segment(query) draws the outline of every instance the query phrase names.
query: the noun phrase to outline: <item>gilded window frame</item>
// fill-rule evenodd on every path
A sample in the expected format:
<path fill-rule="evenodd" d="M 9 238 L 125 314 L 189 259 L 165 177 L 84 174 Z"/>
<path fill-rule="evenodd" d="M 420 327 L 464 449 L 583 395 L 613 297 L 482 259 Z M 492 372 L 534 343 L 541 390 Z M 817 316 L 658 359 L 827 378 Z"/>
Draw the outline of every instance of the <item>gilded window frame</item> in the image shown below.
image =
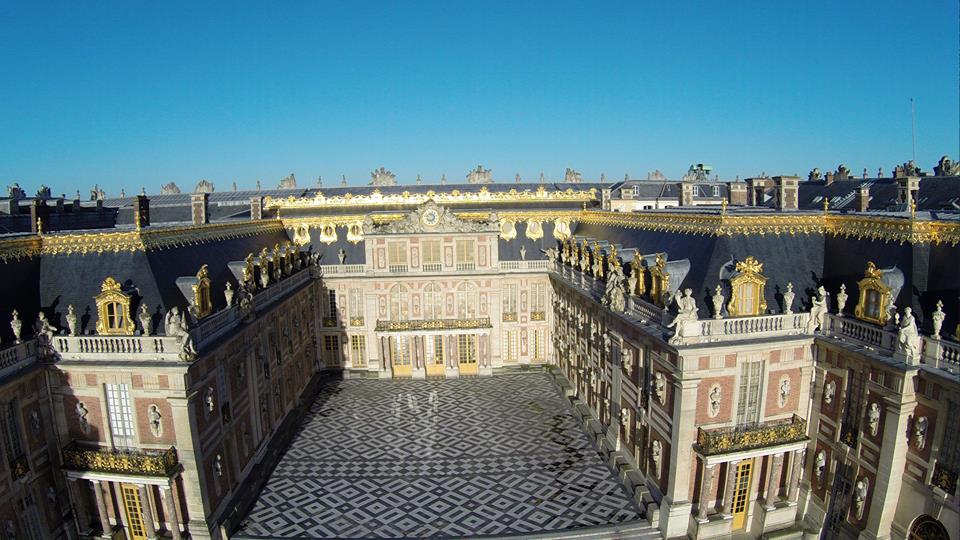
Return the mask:
<path fill-rule="evenodd" d="M 731 298 L 727 305 L 727 309 L 730 317 L 760 316 L 766 313 L 767 305 L 765 297 L 765 285 L 768 278 L 762 274 L 763 264 L 751 256 L 747 256 L 744 261 L 737 262 L 735 268 L 738 274 L 730 279 L 731 291 Z M 749 313 L 742 311 L 737 301 L 742 286 L 756 286 L 757 298 L 755 303 L 756 309 Z"/>
<path fill-rule="evenodd" d="M 101 293 L 93 297 L 97 308 L 98 318 L 95 328 L 98 335 L 134 335 L 135 324 L 131 315 L 131 297 L 122 291 L 121 285 L 112 276 L 108 276 L 101 284 Z M 124 317 L 122 324 L 115 327 L 109 326 L 108 305 L 114 303 L 119 304 L 120 310 Z"/>
<path fill-rule="evenodd" d="M 887 323 L 889 316 L 887 308 L 890 304 L 892 291 L 882 280 L 883 273 L 872 261 L 868 261 L 864 276 L 857 284 L 859 292 L 858 302 L 855 308 L 854 313 L 857 319 L 883 326 Z M 877 317 L 870 316 L 866 311 L 868 294 L 871 290 L 880 294 L 880 301 Z"/>

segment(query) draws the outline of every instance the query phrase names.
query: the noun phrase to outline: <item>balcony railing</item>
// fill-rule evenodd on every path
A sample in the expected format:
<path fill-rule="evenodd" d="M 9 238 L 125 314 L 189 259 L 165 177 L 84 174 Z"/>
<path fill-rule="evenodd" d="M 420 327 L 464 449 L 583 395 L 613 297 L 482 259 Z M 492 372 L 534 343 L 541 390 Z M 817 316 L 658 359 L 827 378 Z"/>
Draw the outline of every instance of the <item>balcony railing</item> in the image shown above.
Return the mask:
<path fill-rule="evenodd" d="M 404 320 L 394 321 L 378 320 L 376 326 L 376 331 L 400 331 L 423 330 L 455 330 L 470 329 L 493 328 L 489 318 L 472 318 L 470 319 L 444 319 L 422 320 Z"/>
<path fill-rule="evenodd" d="M 698 451 L 704 455 L 713 455 L 773 446 L 807 440 L 807 424 L 806 420 L 794 414 L 791 419 L 787 421 L 765 423 L 747 426 L 739 426 L 709 430 L 698 428 L 697 443 Z"/>
<path fill-rule="evenodd" d="M 127 474 L 147 476 L 171 476 L 179 470 L 179 464 L 176 450 L 173 446 L 165 450 L 137 449 L 124 450 L 101 448 L 87 448 L 73 443 L 63 449 L 64 468 L 69 470 Z"/>
<path fill-rule="evenodd" d="M 366 270 L 365 264 L 350 264 L 348 265 L 321 265 L 321 269 L 324 276 L 340 275 L 345 274 L 364 274 Z"/>
<path fill-rule="evenodd" d="M 28 340 L 4 349 L 0 353 L 0 376 L 15 371 L 32 363 L 36 358 L 36 344 L 35 340 Z"/>
<path fill-rule="evenodd" d="M 94 357 L 102 355 L 106 357 L 137 355 L 148 355 L 158 359 L 178 359 L 180 348 L 179 338 L 164 336 L 116 336 L 96 335 L 94 336 L 54 336 L 53 341 L 54 348 L 62 358 L 71 359 L 77 359 L 81 357 Z"/>

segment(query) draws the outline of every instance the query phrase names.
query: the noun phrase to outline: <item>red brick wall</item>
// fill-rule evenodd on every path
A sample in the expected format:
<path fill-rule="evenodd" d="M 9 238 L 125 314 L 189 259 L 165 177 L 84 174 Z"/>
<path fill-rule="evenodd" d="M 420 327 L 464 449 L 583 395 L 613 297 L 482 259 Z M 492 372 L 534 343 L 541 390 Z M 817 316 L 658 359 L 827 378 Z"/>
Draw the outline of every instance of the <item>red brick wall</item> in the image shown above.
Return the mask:
<path fill-rule="evenodd" d="M 768 386 L 766 395 L 765 412 L 766 416 L 773 416 L 796 411 L 799 405 L 800 383 L 800 368 L 793 369 L 773 371 L 768 374 Z M 789 394 L 783 408 L 779 403 L 780 385 L 782 377 L 789 377 L 790 383 Z"/>
<path fill-rule="evenodd" d="M 135 398 L 134 401 L 135 412 L 138 424 L 140 439 L 141 443 L 154 444 L 172 444 L 176 442 L 176 437 L 171 406 L 165 399 L 143 398 Z M 161 418 L 162 431 L 159 437 L 155 436 L 150 427 L 148 410 L 151 405 L 157 405 Z"/>
<path fill-rule="evenodd" d="M 107 428 L 101 413 L 100 399 L 97 397 L 91 397 L 83 396 L 79 397 L 71 396 L 64 396 L 63 402 L 64 406 L 64 416 L 66 419 L 68 430 L 71 437 L 78 440 L 91 441 L 106 441 L 106 434 Z M 86 417 L 90 428 L 86 434 L 82 431 L 76 412 L 76 407 L 78 402 L 83 402 L 88 412 Z"/>
<path fill-rule="evenodd" d="M 735 393 L 734 386 L 735 376 L 703 378 L 698 386 L 697 398 L 696 425 L 703 425 L 726 422 L 730 421 L 735 400 Z M 710 405 L 710 396 L 711 388 L 715 385 L 719 385 L 721 393 L 720 406 L 719 412 L 716 417 L 711 418 L 709 415 Z"/>

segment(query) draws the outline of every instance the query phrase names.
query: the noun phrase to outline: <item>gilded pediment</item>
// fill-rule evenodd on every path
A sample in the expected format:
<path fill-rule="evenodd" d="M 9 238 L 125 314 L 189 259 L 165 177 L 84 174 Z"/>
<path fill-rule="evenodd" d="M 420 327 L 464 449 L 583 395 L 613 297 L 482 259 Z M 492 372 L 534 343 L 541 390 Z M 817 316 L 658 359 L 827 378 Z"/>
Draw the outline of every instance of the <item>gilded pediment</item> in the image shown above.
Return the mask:
<path fill-rule="evenodd" d="M 447 208 L 430 200 L 408 213 L 403 219 L 387 223 L 376 223 L 369 214 L 363 222 L 363 234 L 416 234 L 439 233 L 486 232 L 499 232 L 500 223 L 496 213 L 491 212 L 486 219 L 474 220 L 461 219 Z"/>

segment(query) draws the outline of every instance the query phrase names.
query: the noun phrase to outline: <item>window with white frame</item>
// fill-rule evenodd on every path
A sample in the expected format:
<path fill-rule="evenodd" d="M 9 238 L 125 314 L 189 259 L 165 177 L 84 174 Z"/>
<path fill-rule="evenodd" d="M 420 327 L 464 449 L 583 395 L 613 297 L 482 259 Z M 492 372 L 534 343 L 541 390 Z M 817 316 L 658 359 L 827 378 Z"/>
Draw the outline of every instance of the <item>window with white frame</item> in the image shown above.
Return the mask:
<path fill-rule="evenodd" d="M 387 247 L 388 270 L 391 272 L 406 272 L 408 268 L 407 257 L 407 246 L 406 242 L 388 242 Z"/>
<path fill-rule="evenodd" d="M 518 287 L 516 283 L 504 283 L 502 290 L 502 313 L 503 321 L 509 321 L 507 322 L 517 321 L 517 305 Z"/>
<path fill-rule="evenodd" d="M 106 384 L 105 386 L 108 416 L 113 446 L 117 448 L 129 448 L 135 446 L 135 439 L 134 424 L 130 401 L 128 386 L 124 384 Z"/>
<path fill-rule="evenodd" d="M 457 312 L 458 318 L 462 319 L 475 318 L 477 311 L 477 287 L 473 283 L 465 282 L 458 285 L 457 292 Z"/>
<path fill-rule="evenodd" d="M 443 302 L 442 293 L 439 286 L 433 283 L 430 283 L 425 286 L 424 291 L 423 305 L 424 313 L 424 319 L 430 320 L 443 318 Z"/>
<path fill-rule="evenodd" d="M 358 288 L 351 288 L 349 291 L 348 302 L 349 316 L 353 321 L 358 319 L 359 324 L 362 325 L 362 320 L 364 315 L 362 294 L 362 290 Z"/>
<path fill-rule="evenodd" d="M 737 415 L 736 421 L 737 425 L 750 425 L 758 422 L 760 415 L 760 404 L 762 369 L 763 364 L 762 360 L 742 362 L 740 370 L 740 379 L 738 384 Z"/>
<path fill-rule="evenodd" d="M 395 284 L 390 290 L 389 296 L 390 302 L 390 319 L 395 321 L 408 319 L 409 315 L 409 298 L 408 289 L 405 285 L 399 284 Z"/>
<path fill-rule="evenodd" d="M 441 240 L 426 240 L 422 242 L 422 248 L 423 270 L 431 272 L 442 270 L 441 253 Z"/>

